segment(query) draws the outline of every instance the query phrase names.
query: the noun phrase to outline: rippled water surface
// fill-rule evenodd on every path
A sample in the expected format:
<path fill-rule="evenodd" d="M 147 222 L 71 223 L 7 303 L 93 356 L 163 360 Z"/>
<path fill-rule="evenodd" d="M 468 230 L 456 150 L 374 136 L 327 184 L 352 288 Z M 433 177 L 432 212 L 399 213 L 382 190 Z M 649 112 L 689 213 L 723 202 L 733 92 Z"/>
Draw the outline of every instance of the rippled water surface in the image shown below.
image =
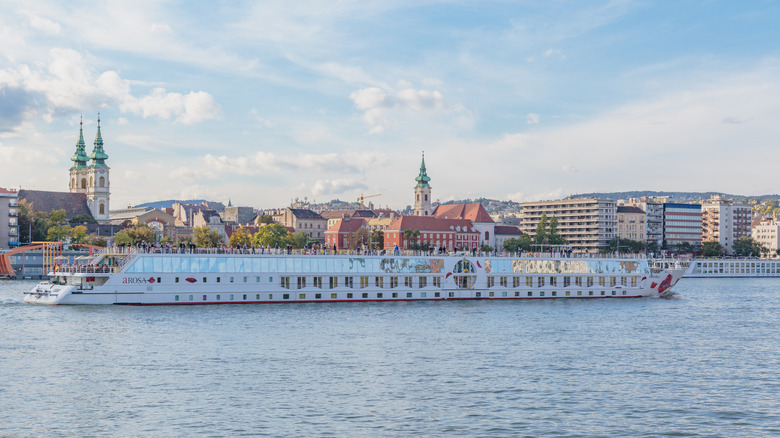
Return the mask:
<path fill-rule="evenodd" d="M 0 436 L 444 436 L 780 436 L 780 279 L 683 279 L 670 299 L 617 299 L 541 301 L 293 304 L 144 307 L 104 306 L 33 306 L 22 303 L 22 293 L 32 282 L 0 282 Z"/>

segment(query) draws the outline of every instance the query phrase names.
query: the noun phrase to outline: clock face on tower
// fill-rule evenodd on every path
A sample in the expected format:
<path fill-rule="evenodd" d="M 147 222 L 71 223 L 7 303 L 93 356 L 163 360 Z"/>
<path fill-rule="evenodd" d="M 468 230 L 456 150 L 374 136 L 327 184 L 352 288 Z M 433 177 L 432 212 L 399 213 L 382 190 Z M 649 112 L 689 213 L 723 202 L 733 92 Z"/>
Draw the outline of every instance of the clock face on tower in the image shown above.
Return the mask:
<path fill-rule="evenodd" d="M 102 173 L 100 174 L 105 173 L 105 169 L 100 169 L 100 171 L 98 172 Z"/>

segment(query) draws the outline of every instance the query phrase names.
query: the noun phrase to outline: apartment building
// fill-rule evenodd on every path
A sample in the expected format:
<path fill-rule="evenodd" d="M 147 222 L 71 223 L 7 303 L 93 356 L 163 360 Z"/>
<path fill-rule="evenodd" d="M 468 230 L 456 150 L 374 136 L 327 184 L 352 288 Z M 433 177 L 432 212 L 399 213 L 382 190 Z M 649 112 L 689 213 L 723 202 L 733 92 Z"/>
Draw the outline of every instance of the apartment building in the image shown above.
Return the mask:
<path fill-rule="evenodd" d="M 11 189 L 7 189 L 0 187 L 0 250 L 8 250 L 10 247 L 19 245 L 18 205 L 18 194 L 16 190 Z"/>
<path fill-rule="evenodd" d="M 545 212 L 548 219 L 557 218 L 558 222 L 558 231 L 577 252 L 597 252 L 601 249 L 608 248 L 609 242 L 617 236 L 617 206 L 614 200 L 594 198 L 575 198 L 550 201 L 527 202 L 522 204 L 522 219 L 520 228 L 524 233 L 534 236 L 542 216 Z"/>
<path fill-rule="evenodd" d="M 646 217 L 645 223 L 646 233 L 646 240 L 648 243 L 655 242 L 660 249 L 663 241 L 663 230 L 664 204 L 666 201 L 666 197 L 657 198 L 649 197 L 642 197 L 640 198 L 631 198 L 626 201 L 619 201 L 619 205 L 635 207 L 642 209 L 645 213 Z"/>
<path fill-rule="evenodd" d="M 646 242 L 647 238 L 646 220 L 647 216 L 644 210 L 633 206 L 617 206 L 617 228 L 618 238 L 625 239 L 641 242 Z"/>
<path fill-rule="evenodd" d="M 725 250 L 727 254 L 733 254 L 733 243 L 743 237 L 750 237 L 752 233 L 751 221 L 752 217 L 752 207 L 740 201 L 728 200 L 717 195 L 702 203 L 702 229 L 701 240 L 718 242 Z"/>
<path fill-rule="evenodd" d="M 754 240 L 770 250 L 770 255 L 775 254 L 780 246 L 780 223 L 770 219 L 766 219 L 752 226 L 752 236 Z"/>

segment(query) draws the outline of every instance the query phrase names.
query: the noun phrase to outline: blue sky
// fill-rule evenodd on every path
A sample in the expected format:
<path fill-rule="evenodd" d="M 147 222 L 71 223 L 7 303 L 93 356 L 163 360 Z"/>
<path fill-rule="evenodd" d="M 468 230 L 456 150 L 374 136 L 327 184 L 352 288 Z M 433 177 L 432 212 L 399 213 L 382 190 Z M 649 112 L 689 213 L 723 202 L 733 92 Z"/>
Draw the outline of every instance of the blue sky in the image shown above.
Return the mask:
<path fill-rule="evenodd" d="M 752 194 L 778 193 L 777 164 L 780 160 L 780 5 L 775 1 L 494 1 L 348 1 L 182 2 L 144 1 L 59 2 L 2 0 L 0 32 L 0 186 L 64 191 L 78 134 L 81 113 L 90 154 L 98 110 L 111 173 L 112 208 L 159 199 L 205 198 L 264 208 L 287 205 L 293 198 L 354 200 L 360 193 L 381 195 L 374 202 L 399 209 L 412 203 L 412 189 L 424 149 L 435 200 L 487 197 L 515 201 L 553 199 L 581 192 L 636 190 L 694 190 Z"/>

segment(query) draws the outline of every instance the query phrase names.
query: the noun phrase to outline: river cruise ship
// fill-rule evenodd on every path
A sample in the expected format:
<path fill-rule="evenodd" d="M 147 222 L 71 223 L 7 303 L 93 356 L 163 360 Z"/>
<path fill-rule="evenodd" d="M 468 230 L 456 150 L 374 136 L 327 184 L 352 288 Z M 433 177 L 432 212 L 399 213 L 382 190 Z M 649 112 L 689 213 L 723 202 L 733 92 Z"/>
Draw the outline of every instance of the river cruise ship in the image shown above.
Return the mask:
<path fill-rule="evenodd" d="M 49 281 L 41 282 L 25 295 L 24 302 L 39 304 L 187 305 L 202 304 L 445 300 L 504 299 L 564 299 L 631 298 L 669 295 L 685 269 L 655 270 L 643 259 L 474 256 L 470 254 L 434 255 L 233 254 L 181 254 L 139 253 L 113 254 L 109 252 L 84 258 L 74 265 L 55 265 Z"/>

